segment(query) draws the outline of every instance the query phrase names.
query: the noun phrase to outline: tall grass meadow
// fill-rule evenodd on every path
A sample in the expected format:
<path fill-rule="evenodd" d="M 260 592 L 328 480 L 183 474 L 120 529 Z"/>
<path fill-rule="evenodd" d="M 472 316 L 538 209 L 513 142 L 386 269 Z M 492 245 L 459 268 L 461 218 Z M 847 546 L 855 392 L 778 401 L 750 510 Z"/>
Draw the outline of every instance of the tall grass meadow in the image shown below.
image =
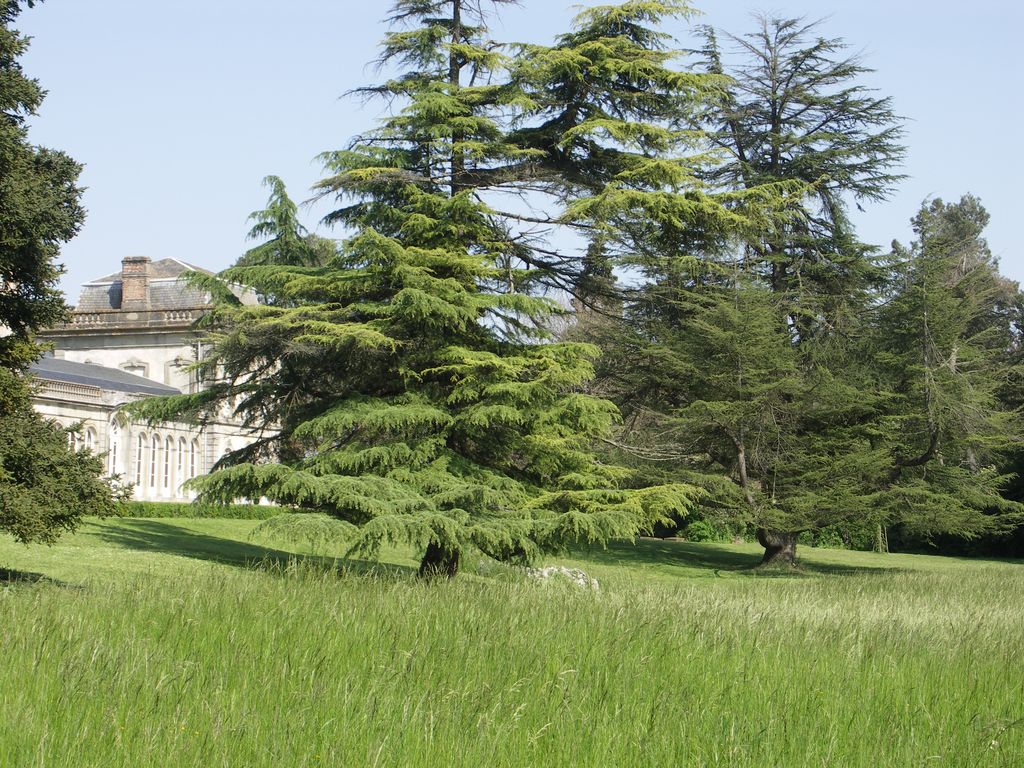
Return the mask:
<path fill-rule="evenodd" d="M 74 585 L 56 582 L 14 583 L 0 589 L 0 696 L 5 723 L 0 728 L 0 766 L 105 766 L 906 766 L 1019 766 L 1024 764 L 1024 570 L 1011 566 L 863 573 L 811 578 L 752 578 L 723 572 L 705 579 L 615 580 L 613 567 L 599 592 L 533 581 L 508 571 L 425 585 L 395 569 L 364 575 L 293 562 L 254 569 L 209 565 L 171 573 L 96 577 Z"/>

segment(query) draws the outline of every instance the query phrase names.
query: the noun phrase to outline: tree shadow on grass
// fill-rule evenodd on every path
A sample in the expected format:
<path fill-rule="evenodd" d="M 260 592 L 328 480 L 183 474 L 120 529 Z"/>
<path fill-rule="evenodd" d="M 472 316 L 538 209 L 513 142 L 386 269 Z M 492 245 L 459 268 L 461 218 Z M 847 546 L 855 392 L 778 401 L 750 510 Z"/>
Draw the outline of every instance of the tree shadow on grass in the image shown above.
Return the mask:
<path fill-rule="evenodd" d="M 29 584 L 44 584 L 61 587 L 71 587 L 75 585 L 35 572 L 14 570 L 0 567 L 0 586 L 8 585 Z"/>
<path fill-rule="evenodd" d="M 625 567 L 636 566 L 673 566 L 717 572 L 726 572 L 764 578 L 791 578 L 803 575 L 844 574 L 874 575 L 898 572 L 906 569 L 895 567 L 878 567 L 809 562 L 798 557 L 797 568 L 775 567 L 760 567 L 761 553 L 737 551 L 724 545 L 704 542 L 698 543 L 675 540 L 641 538 L 632 543 L 624 542 L 613 543 L 604 548 L 595 546 L 573 549 L 574 556 L 602 565 Z"/>
<path fill-rule="evenodd" d="M 295 566 L 307 567 L 312 570 L 356 575 L 393 576 L 416 572 L 411 567 L 349 558 L 300 554 L 235 539 L 214 536 L 162 521 L 145 519 L 125 519 L 114 523 L 96 523 L 92 534 L 105 542 L 127 549 L 180 556 L 282 575 L 294 570 Z"/>

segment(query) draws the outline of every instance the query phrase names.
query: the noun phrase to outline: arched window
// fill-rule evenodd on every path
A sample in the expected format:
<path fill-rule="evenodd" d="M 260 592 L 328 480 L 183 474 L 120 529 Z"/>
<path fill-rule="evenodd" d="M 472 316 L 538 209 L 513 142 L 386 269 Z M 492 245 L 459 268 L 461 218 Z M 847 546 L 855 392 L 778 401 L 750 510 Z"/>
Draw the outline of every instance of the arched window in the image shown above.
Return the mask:
<path fill-rule="evenodd" d="M 199 445 L 197 440 L 193 440 L 190 445 L 189 458 L 189 477 L 194 479 L 197 475 Z"/>
<path fill-rule="evenodd" d="M 77 451 L 79 447 L 78 442 L 78 436 L 76 432 L 69 430 L 67 433 L 68 446 L 69 450 L 73 451 Z"/>
<path fill-rule="evenodd" d="M 157 479 L 159 454 L 161 443 L 160 438 L 155 433 L 151 439 L 151 445 L 149 469 L 149 488 L 157 488 Z"/>
<path fill-rule="evenodd" d="M 142 481 L 143 454 L 145 447 L 146 441 L 144 433 L 140 433 L 137 437 L 135 449 L 134 466 L 134 484 L 141 487 Z"/>
<path fill-rule="evenodd" d="M 84 448 L 94 452 L 96 448 L 96 432 L 91 426 L 84 431 Z"/>
<path fill-rule="evenodd" d="M 169 489 L 171 484 L 171 470 L 172 464 L 171 455 L 173 451 L 174 443 L 173 438 L 169 436 L 165 438 L 163 464 L 163 489 Z"/>
<path fill-rule="evenodd" d="M 182 436 L 178 442 L 177 462 L 176 466 L 177 472 L 176 476 L 178 485 L 179 486 L 185 481 L 184 468 L 185 456 L 187 451 L 186 440 Z"/>

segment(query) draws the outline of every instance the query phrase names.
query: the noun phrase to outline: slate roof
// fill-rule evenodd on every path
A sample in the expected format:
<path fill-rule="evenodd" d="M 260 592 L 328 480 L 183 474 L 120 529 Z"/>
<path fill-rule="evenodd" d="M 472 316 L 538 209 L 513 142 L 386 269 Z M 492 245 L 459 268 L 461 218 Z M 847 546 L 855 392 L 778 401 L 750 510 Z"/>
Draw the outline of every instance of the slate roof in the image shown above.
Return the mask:
<path fill-rule="evenodd" d="M 52 357 L 44 357 L 31 366 L 30 372 L 39 379 L 95 386 L 107 390 L 149 395 L 165 395 L 182 394 L 177 388 L 117 369 L 86 363 L 80 363 Z"/>
<path fill-rule="evenodd" d="M 214 274 L 210 270 L 173 258 L 166 258 L 148 263 L 148 275 L 151 280 L 156 279 L 175 278 L 185 271 L 193 270 L 209 274 Z M 122 271 L 91 280 L 85 285 L 120 282 L 122 278 Z"/>
<path fill-rule="evenodd" d="M 193 270 L 209 274 L 213 272 L 173 258 L 168 258 L 152 262 L 148 265 L 149 309 L 154 311 L 188 309 L 208 306 L 210 300 L 208 295 L 182 283 L 177 278 L 184 272 Z M 121 271 L 84 283 L 75 312 L 92 312 L 121 309 L 122 296 L 122 274 Z"/>

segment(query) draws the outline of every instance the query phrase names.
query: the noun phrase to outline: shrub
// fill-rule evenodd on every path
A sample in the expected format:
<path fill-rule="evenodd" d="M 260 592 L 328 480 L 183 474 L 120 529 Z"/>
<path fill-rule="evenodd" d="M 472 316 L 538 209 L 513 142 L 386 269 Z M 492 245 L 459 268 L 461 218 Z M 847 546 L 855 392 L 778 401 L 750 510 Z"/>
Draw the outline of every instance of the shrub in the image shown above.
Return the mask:
<path fill-rule="evenodd" d="M 874 543 L 874 531 L 869 527 L 863 527 L 855 525 L 833 525 L 816 530 L 803 532 L 798 539 L 798 543 L 815 547 L 866 551 L 870 551 Z"/>
<path fill-rule="evenodd" d="M 725 525 L 705 520 L 696 520 L 689 523 L 684 529 L 683 534 L 687 540 L 694 542 L 729 542 L 733 537 L 733 533 Z"/>
<path fill-rule="evenodd" d="M 208 518 L 265 520 L 279 514 L 281 510 L 279 506 L 244 504 L 222 505 L 180 502 L 168 502 L 136 501 L 132 500 L 118 505 L 120 516 L 135 518 Z"/>

